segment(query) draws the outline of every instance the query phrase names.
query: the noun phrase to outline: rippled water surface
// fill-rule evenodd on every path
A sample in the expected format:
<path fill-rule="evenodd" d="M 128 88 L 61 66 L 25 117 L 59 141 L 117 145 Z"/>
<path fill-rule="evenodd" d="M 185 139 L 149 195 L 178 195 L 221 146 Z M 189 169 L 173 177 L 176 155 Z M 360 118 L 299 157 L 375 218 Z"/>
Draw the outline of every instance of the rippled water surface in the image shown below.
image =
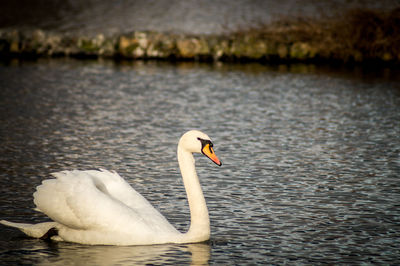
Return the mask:
<path fill-rule="evenodd" d="M 330 264 L 367 263 L 400 263 L 400 86 L 395 74 L 389 70 L 379 77 L 351 70 L 332 72 L 309 66 L 303 66 L 215 65 L 138 63 L 134 64 L 115 64 L 107 62 L 84 62 L 64 60 L 46 61 L 0 65 L 0 218 L 20 222 L 45 222 L 46 217 L 33 211 L 32 192 L 51 172 L 69 169 L 107 168 L 117 171 L 164 214 L 181 232 L 188 228 L 189 212 L 175 154 L 178 139 L 187 129 L 198 128 L 210 135 L 223 165 L 219 168 L 201 156 L 196 156 L 197 167 L 210 212 L 212 237 L 210 243 L 141 247 L 86 246 L 68 243 L 50 243 L 26 237 L 15 229 L 0 226 L 0 262 L 11 264 L 93 265 L 172 264 L 226 264 L 281 263 Z"/>

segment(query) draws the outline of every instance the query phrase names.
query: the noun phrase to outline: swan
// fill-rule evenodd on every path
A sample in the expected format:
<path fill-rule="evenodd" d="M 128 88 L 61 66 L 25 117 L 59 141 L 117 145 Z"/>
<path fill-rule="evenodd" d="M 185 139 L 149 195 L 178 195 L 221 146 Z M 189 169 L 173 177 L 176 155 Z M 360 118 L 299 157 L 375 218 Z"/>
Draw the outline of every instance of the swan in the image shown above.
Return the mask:
<path fill-rule="evenodd" d="M 208 211 L 205 200 L 195 168 L 193 153 L 201 153 L 221 167 L 221 162 L 215 154 L 211 140 L 206 134 L 196 130 L 191 130 L 182 135 L 178 143 L 177 154 L 179 165 L 187 196 L 191 218 L 189 230 L 185 233 L 181 233 L 170 224 L 165 217 L 150 204 L 142 195 L 137 192 L 118 174 L 114 171 L 108 171 L 103 169 L 82 171 L 78 170 L 57 172 L 50 174 L 56 178 L 44 180 L 33 195 L 37 210 L 47 215 L 53 221 L 35 224 L 17 223 L 1 220 L 1 224 L 17 228 L 30 237 L 94 245 L 146 245 L 172 243 L 193 243 L 207 241 L 210 237 L 210 224 Z"/>

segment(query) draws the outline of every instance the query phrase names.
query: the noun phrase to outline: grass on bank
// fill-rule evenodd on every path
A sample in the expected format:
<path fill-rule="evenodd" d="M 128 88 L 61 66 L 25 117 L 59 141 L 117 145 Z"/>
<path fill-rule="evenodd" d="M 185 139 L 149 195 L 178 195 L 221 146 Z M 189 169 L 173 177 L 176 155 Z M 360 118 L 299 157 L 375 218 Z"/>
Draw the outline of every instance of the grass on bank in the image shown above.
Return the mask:
<path fill-rule="evenodd" d="M 337 59 L 341 61 L 363 61 L 367 60 L 400 61 L 400 7 L 389 11 L 382 11 L 367 9 L 357 9 L 351 10 L 338 17 L 319 19 L 301 17 L 282 19 L 273 23 L 235 32 L 234 36 L 240 37 L 244 35 L 251 35 L 255 38 L 261 38 L 278 43 L 285 43 L 290 45 L 296 42 L 302 42 L 310 44 L 316 51 L 316 56 L 322 58 Z"/>

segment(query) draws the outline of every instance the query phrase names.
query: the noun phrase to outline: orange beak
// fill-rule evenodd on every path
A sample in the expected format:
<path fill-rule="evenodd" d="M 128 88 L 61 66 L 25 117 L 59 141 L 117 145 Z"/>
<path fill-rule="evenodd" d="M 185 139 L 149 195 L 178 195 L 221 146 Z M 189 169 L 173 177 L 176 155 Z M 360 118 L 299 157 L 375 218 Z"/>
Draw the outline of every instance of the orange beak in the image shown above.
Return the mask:
<path fill-rule="evenodd" d="M 210 144 L 206 144 L 202 149 L 202 153 L 210 159 L 216 164 L 220 166 L 222 165 L 222 164 L 216 155 L 212 147 Z"/>

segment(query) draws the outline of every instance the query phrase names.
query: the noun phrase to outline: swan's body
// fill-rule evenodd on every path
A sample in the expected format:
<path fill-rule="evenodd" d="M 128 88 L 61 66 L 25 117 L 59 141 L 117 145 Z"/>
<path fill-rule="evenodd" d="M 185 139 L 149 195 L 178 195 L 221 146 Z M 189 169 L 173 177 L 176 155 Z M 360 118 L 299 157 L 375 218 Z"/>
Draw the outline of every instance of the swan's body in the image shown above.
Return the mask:
<path fill-rule="evenodd" d="M 207 207 L 196 172 L 192 153 L 201 152 L 219 165 L 222 165 L 212 150 L 212 144 L 209 137 L 203 133 L 193 130 L 184 134 L 179 141 L 177 154 L 180 168 L 186 191 L 191 215 L 191 223 L 188 232 L 180 233 L 142 196 L 137 192 L 122 178 L 117 173 L 104 170 L 75 171 L 64 171 L 51 174 L 57 179 L 45 179 L 34 194 L 34 202 L 38 210 L 50 217 L 54 221 L 36 224 L 28 224 L 14 223 L 2 220 L 2 224 L 18 228 L 29 236 L 39 238 L 50 238 L 54 240 L 74 242 L 83 244 L 124 245 L 143 245 L 169 243 L 189 243 L 205 241 L 210 238 L 210 225 Z"/>

